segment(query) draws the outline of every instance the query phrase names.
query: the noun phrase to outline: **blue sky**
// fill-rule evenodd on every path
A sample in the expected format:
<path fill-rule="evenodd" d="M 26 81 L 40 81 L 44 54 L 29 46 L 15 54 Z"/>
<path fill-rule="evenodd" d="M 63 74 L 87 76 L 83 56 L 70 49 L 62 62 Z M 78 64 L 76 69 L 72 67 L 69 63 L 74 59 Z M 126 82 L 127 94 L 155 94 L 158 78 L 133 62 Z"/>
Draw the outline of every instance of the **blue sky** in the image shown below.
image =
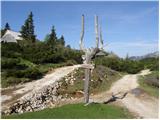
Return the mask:
<path fill-rule="evenodd" d="M 85 16 L 85 36 L 84 38 L 86 47 L 90 47 L 95 46 L 94 18 L 95 14 L 99 16 L 99 21 L 102 26 L 102 31 L 104 42 L 104 44 L 108 44 L 105 49 L 108 51 L 113 51 L 121 57 L 125 57 L 127 53 L 131 56 L 136 55 L 141 55 L 152 52 L 158 51 L 158 2 L 110 2 L 106 1 L 100 2 L 19 2 L 13 1 L 11 2 L 2 2 L 1 4 L 2 16 L 1 14 L 2 23 L 2 27 L 4 27 L 5 23 L 8 22 L 14 31 L 19 31 L 30 11 L 32 11 L 34 15 L 35 33 L 38 39 L 43 40 L 46 34 L 50 33 L 51 26 L 54 25 L 56 29 L 57 35 L 59 38 L 63 34 L 65 38 L 66 44 L 70 44 L 72 48 L 76 48 L 79 49 L 79 43 L 81 27 L 81 15 L 84 14 Z"/>

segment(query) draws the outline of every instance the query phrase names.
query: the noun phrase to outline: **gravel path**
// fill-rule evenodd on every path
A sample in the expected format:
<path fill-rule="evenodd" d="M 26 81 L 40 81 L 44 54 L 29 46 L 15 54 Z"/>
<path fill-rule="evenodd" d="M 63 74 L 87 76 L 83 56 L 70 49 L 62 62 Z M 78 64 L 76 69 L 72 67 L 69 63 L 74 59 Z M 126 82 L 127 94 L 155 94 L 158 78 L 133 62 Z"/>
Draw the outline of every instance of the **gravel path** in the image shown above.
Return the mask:
<path fill-rule="evenodd" d="M 119 80 L 114 83 L 110 89 L 110 90 L 105 92 L 91 97 L 91 98 L 93 101 L 103 103 L 112 99 L 110 98 L 114 98 L 111 96 L 114 95 L 118 98 L 116 100 L 118 104 L 127 108 L 128 109 L 138 117 L 136 118 L 158 118 L 159 99 L 152 97 L 145 93 L 140 94 L 142 95 L 136 96 L 135 94 L 131 93 L 131 91 L 139 86 L 138 83 L 138 76 L 141 75 L 145 75 L 150 73 L 150 71 L 148 70 L 143 70 L 141 73 L 133 75 L 126 75 Z M 124 98 L 122 100 L 121 97 L 125 94 Z M 115 95 L 116 93 L 117 95 Z"/>
<path fill-rule="evenodd" d="M 59 80 L 71 72 L 75 69 L 81 66 L 79 65 L 73 65 L 75 66 L 71 66 L 63 67 L 55 69 L 53 73 L 48 74 L 41 79 L 31 82 L 21 85 L 24 87 L 13 92 L 16 94 L 19 93 L 17 94 L 21 94 L 28 91 L 32 90 L 32 92 L 35 91 L 37 91 L 41 89 L 45 86 L 47 86 Z"/>

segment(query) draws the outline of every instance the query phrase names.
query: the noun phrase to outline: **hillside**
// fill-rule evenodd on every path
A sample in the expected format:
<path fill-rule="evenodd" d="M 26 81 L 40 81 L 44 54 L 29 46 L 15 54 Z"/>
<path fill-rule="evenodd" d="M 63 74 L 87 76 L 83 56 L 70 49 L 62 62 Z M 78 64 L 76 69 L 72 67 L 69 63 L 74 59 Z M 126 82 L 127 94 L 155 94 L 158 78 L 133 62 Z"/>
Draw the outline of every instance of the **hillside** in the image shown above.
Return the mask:
<path fill-rule="evenodd" d="M 131 60 L 141 60 L 147 58 L 158 58 L 159 56 L 159 52 L 157 50 L 156 52 L 145 54 L 147 55 L 139 56 L 132 56 L 128 58 Z"/>

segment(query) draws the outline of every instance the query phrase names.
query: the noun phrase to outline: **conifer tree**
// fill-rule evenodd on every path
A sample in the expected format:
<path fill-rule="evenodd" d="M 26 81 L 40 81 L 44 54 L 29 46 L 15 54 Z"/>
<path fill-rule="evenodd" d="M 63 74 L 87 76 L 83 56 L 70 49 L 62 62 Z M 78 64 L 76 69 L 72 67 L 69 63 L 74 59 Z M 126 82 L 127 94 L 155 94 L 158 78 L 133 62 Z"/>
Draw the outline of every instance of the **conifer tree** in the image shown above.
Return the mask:
<path fill-rule="evenodd" d="M 125 60 L 129 60 L 129 54 L 127 52 Z"/>
<path fill-rule="evenodd" d="M 30 42 L 34 43 L 36 39 L 36 36 L 34 34 L 34 28 L 33 19 L 33 15 L 31 11 L 28 17 L 25 21 L 24 25 L 21 27 L 21 32 L 20 30 L 21 36 L 21 37 L 25 39 L 26 40 L 30 41 Z"/>
<path fill-rule="evenodd" d="M 7 30 L 10 30 L 10 26 L 9 23 L 6 23 L 4 29 L 1 29 L 1 37 L 5 34 Z"/>
<path fill-rule="evenodd" d="M 44 43 L 47 43 L 49 39 L 50 36 L 51 35 L 47 34 L 44 39 Z"/>
<path fill-rule="evenodd" d="M 10 30 L 10 28 L 9 23 L 6 23 L 5 26 L 4 30 L 7 31 L 5 30 Z"/>
<path fill-rule="evenodd" d="M 48 45 L 52 46 L 56 45 L 57 39 L 55 30 L 54 26 L 52 26 L 51 33 L 50 35 L 49 33 L 49 38 L 47 42 Z"/>
<path fill-rule="evenodd" d="M 62 35 L 59 40 L 60 44 L 63 46 L 65 46 L 65 43 L 64 36 Z"/>

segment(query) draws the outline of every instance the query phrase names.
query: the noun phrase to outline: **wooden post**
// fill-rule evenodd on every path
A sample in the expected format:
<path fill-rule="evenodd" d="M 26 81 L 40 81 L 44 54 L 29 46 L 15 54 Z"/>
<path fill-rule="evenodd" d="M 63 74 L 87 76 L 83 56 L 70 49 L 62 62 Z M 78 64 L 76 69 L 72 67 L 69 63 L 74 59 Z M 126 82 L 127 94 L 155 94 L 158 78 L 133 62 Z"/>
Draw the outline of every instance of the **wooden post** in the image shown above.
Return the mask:
<path fill-rule="evenodd" d="M 85 76 L 84 89 L 84 101 L 85 103 L 89 103 L 89 84 L 91 76 L 91 69 L 86 68 L 85 71 Z"/>
<path fill-rule="evenodd" d="M 83 44 L 84 32 L 84 15 L 82 15 L 82 28 L 80 42 L 80 49 L 84 51 L 85 55 L 82 56 L 83 61 L 84 65 L 81 66 L 85 69 L 85 74 L 84 89 L 84 101 L 86 104 L 89 103 L 89 84 L 91 77 L 91 69 L 95 68 L 94 67 L 91 63 L 91 61 L 99 51 L 101 49 L 97 48 L 99 47 L 99 38 L 98 23 L 98 16 L 95 16 L 95 26 L 96 42 L 96 46 L 95 48 L 91 48 L 85 49 Z"/>

